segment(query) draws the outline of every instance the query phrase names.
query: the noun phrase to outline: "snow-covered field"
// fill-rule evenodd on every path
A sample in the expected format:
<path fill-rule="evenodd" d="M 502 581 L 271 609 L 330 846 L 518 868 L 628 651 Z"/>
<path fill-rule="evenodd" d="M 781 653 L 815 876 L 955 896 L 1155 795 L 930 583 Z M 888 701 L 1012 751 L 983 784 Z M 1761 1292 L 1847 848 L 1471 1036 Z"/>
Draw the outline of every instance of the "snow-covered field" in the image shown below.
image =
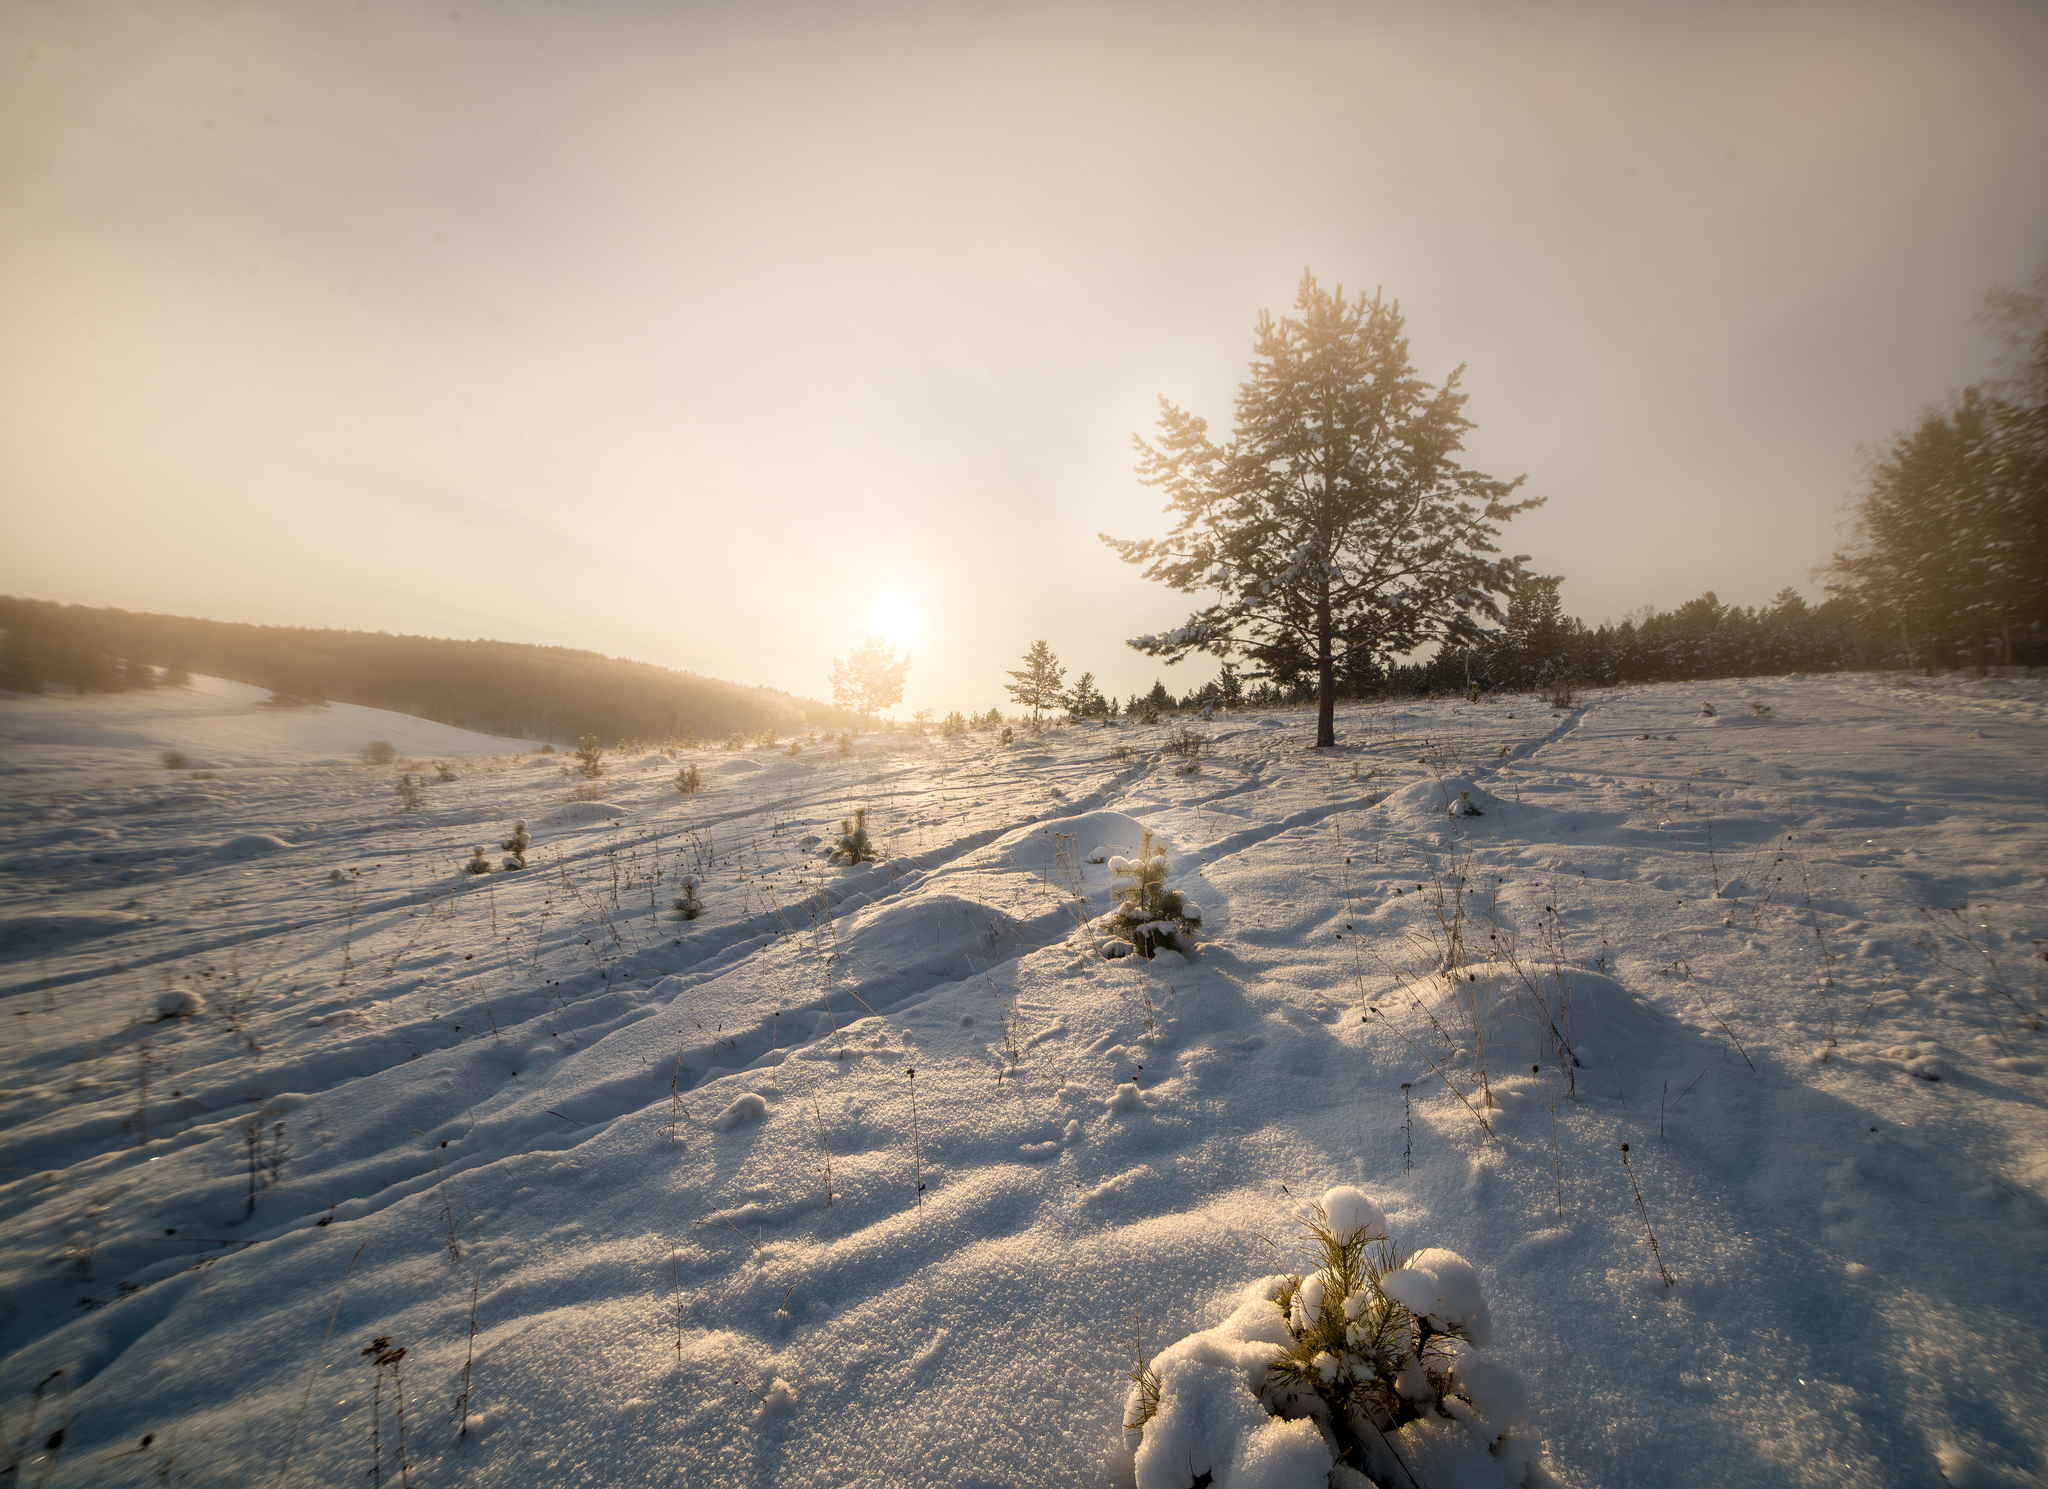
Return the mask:
<path fill-rule="evenodd" d="M 837 747 L 608 758 L 600 799 L 575 801 L 559 756 L 365 708 L 267 712 L 233 684 L 118 698 L 0 700 L 0 983 L 8 1029 L 0 1205 L 0 1452 L 25 1485 L 350 1483 L 449 1485 L 1068 1485 L 1130 1481 L 1122 1421 L 1135 1333 L 1146 1356 L 1229 1315 L 1249 1283 L 1297 1266 L 1298 1207 L 1339 1183 L 1364 1188 L 1401 1242 L 1458 1251 L 1484 1282 L 1496 1360 L 1526 1381 L 1535 1472 L 1574 1485 L 2037 1483 L 2048 1468 L 2048 1047 L 2041 1032 L 2048 692 L 2039 678 L 1919 682 L 1856 675 L 1601 692 L 1561 715 L 1529 697 L 1342 711 L 1339 749 L 1315 753 L 1305 712 L 1199 721 L 1200 765 L 1161 750 L 1177 724 L 951 740 L 874 735 Z M 1143 826 L 1170 845 L 1170 881 L 1206 912 L 1195 956 L 1103 957 L 1111 854 L 1135 852 Z M 530 868 L 471 878 L 460 865 L 525 819 Z M 829 865 L 839 818 L 866 805 L 878 864 Z M 404 813 L 392 783 L 438 759 L 456 774 Z M 1454 981 L 1433 971 L 1452 932 L 1468 954 Z M 705 909 L 686 923 L 669 908 L 689 876 Z M 357 753 L 374 738 L 406 757 L 373 769 Z M 677 763 L 696 763 L 703 792 L 672 790 Z"/>

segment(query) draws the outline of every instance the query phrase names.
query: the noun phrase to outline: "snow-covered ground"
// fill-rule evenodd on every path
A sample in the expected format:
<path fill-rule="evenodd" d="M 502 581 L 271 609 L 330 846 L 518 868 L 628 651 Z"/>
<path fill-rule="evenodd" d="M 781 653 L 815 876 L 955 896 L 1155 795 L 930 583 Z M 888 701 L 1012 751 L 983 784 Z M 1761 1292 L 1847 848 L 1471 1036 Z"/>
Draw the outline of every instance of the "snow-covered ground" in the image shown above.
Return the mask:
<path fill-rule="evenodd" d="M 265 711 L 233 684 L 118 698 L 0 700 L 0 986 L 7 1022 L 0 1213 L 0 1452 L 35 1484 L 364 1482 L 379 1452 L 385 1484 L 1077 1485 L 1131 1479 L 1122 1421 L 1135 1334 L 1146 1356 L 1226 1317 L 1257 1278 L 1298 1268 L 1298 1206 L 1340 1183 L 1366 1190 L 1399 1240 L 1468 1257 L 1492 1309 L 1490 1358 L 1522 1375 L 1543 1476 L 1578 1485 L 2034 1483 L 2048 1468 L 2048 1079 L 2041 1014 L 2048 692 L 2039 678 L 1920 682 L 1857 675 L 1602 692 L 1562 714 L 1529 697 L 1342 711 L 1337 750 L 1315 753 L 1305 712 L 1199 721 L 1200 765 L 1162 749 L 1180 724 L 956 740 L 863 736 L 853 746 L 610 757 L 595 800 L 553 755 L 370 709 Z M 1205 911 L 1196 955 L 1102 956 L 1112 854 L 1134 852 L 1144 826 L 1170 845 L 1170 882 Z M 526 871 L 469 877 L 460 866 L 524 819 L 534 835 Z M 866 805 L 879 863 L 830 866 L 839 818 Z M 405 812 L 393 782 L 439 759 L 456 775 Z M 685 922 L 670 907 L 689 877 L 705 909 Z M 1438 970 L 1453 931 L 1466 949 L 1455 983 Z M 396 744 L 396 764 L 361 763 L 369 739 Z M 700 767 L 701 794 L 671 788 L 678 763 Z"/>

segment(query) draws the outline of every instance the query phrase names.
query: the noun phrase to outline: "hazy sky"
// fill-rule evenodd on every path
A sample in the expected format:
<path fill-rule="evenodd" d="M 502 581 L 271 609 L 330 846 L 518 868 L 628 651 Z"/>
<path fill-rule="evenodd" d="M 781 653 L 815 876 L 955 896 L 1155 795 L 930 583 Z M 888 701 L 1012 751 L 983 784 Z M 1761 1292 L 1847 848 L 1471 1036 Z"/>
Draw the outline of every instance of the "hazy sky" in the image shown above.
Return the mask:
<path fill-rule="evenodd" d="M 1507 535 L 1590 621 L 1699 594 L 1758 604 L 1826 558 L 1858 454 L 1992 363 L 1972 316 L 1986 287 L 2027 278 L 2048 246 L 2048 6 L 1009 5 L 193 3 L 0 3 L 0 592 L 218 618 L 567 644 L 824 697 L 831 657 L 860 639 L 878 596 L 915 615 L 907 708 L 987 707 L 1033 637 L 1125 694 L 1162 674 L 1122 640 L 1180 620 L 1191 603 L 1117 562 L 1094 535 L 1162 532 L 1158 497 L 1132 477 L 1131 433 L 1151 430 L 1161 393 L 1227 429 L 1258 309 L 1287 310 L 1300 274 L 1399 297 L 1425 375 L 1468 364 L 1471 463 L 1551 498 Z M 1163 673 L 1178 691 L 1214 669 L 1199 660 Z"/>

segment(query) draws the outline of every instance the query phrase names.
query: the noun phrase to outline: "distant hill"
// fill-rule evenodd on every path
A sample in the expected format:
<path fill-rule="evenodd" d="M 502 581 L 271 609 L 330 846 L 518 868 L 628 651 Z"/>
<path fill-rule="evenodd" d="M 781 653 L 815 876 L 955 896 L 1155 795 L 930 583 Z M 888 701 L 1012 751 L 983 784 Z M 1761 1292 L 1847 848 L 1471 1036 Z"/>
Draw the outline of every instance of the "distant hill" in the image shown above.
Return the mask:
<path fill-rule="evenodd" d="M 589 732 L 608 745 L 623 739 L 661 741 L 693 732 L 702 737 L 804 726 L 851 726 L 855 716 L 815 700 L 584 651 L 493 641 L 462 641 L 383 633 L 260 626 L 0 596 L 0 688 L 23 692 L 111 692 L 153 686 L 194 671 L 270 688 L 283 705 L 338 701 L 394 710 L 480 732 L 568 743 Z"/>

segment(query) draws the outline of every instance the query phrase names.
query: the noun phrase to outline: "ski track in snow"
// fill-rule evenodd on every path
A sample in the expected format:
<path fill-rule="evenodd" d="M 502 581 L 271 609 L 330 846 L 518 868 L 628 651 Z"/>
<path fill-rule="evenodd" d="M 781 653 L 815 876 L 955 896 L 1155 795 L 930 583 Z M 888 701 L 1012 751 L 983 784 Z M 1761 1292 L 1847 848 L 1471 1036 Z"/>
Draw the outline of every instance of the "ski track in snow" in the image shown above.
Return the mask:
<path fill-rule="evenodd" d="M 100 699 L 0 699 L 0 1003 L 12 1028 L 0 1101 L 0 1410 L 25 1483 L 275 1482 L 341 1483 L 371 1469 L 371 1337 L 401 1345 L 412 1479 L 430 1484 L 1115 1484 L 1131 1478 L 1120 1427 L 1134 1319 L 1148 1352 L 1219 1319 L 1248 1281 L 1291 1264 L 1295 1205 L 1337 1182 L 1359 1183 L 1387 1209 L 1397 1240 L 1455 1248 L 1480 1268 L 1496 1323 L 1490 1355 L 1522 1373 L 1554 1478 L 1573 1485 L 2025 1483 L 2047 1471 L 2047 1055 L 2040 1030 L 2048 699 L 2043 680 L 1847 676 L 1603 690 L 1562 714 L 1529 697 L 1342 708 L 1336 751 L 1312 752 L 1307 711 L 956 741 L 868 735 L 854 747 L 611 754 L 591 821 L 547 821 L 575 787 L 560 756 L 375 709 L 264 710 L 235 683 Z M 1197 955 L 1106 961 L 1097 950 L 1113 877 L 1092 850 L 1130 853 L 1147 826 L 1170 846 L 1170 881 L 1205 910 Z M 1465 875 L 1465 981 L 1428 975 L 1438 884 Z M 1564 954 L 1570 1070 L 1502 949 L 1553 981 L 1544 941 Z M 867 805 L 881 863 L 836 869 L 823 858 L 852 808 Z M 472 844 L 494 849 L 518 818 L 534 833 L 525 872 L 463 875 Z M 440 760 L 457 775 L 401 813 L 392 782 Z M 1674 1288 L 1661 1285 L 1617 1146 L 1624 1139 Z M 454 1435 L 477 1284 L 470 1435 Z M 1183 725 L 1207 740 L 1198 773 L 1160 748 Z M 699 882 L 701 918 L 670 911 L 685 876 Z M 359 762 L 371 738 L 399 746 L 391 767 Z M 686 798 L 669 781 L 688 762 L 707 784 Z M 398 1477 L 387 1383 L 383 1472 Z M 157 1016 L 184 989 L 201 1013 Z"/>

